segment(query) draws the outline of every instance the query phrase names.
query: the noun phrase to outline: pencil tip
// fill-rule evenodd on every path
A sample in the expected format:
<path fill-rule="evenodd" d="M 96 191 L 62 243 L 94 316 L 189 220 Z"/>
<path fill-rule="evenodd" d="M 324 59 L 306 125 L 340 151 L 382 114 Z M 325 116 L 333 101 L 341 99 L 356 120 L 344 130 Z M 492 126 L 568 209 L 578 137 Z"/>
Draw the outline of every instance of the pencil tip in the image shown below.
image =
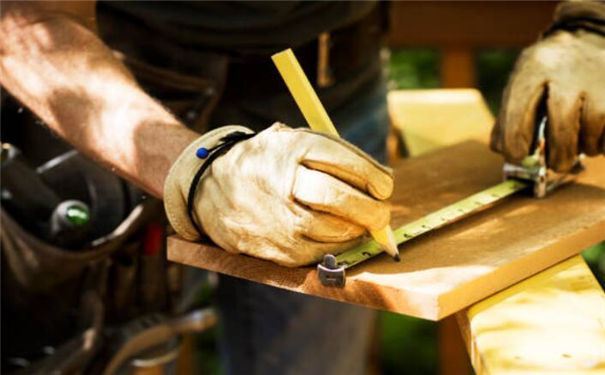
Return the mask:
<path fill-rule="evenodd" d="M 393 232 L 389 225 L 380 230 L 376 230 L 370 231 L 372 235 L 376 241 L 382 248 L 385 252 L 391 256 L 396 261 L 400 261 L 399 252 L 397 247 L 397 243 Z"/>
<path fill-rule="evenodd" d="M 400 256 L 397 252 L 394 256 L 393 254 L 393 258 L 395 262 L 400 262 L 401 260 Z"/>

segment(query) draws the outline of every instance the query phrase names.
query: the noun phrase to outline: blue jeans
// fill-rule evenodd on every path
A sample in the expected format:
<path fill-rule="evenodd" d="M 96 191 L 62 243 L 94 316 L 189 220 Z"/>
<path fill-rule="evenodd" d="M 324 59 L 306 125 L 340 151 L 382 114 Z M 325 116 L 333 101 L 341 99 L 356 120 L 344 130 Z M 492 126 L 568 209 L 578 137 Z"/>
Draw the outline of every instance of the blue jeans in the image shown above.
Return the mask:
<path fill-rule="evenodd" d="M 369 309 L 301 294 L 227 276 L 220 274 L 217 296 L 221 330 L 220 342 L 225 374 L 343 374 L 352 375 L 365 373 L 366 361 L 375 323 L 376 313 Z M 384 163 L 385 157 L 385 145 L 388 128 L 388 116 L 386 104 L 386 93 L 383 85 L 378 81 L 357 95 L 353 99 L 329 114 L 342 136 Z M 229 117 L 233 118 L 234 107 L 229 107 Z M 249 124 L 245 118 L 240 123 Z"/>

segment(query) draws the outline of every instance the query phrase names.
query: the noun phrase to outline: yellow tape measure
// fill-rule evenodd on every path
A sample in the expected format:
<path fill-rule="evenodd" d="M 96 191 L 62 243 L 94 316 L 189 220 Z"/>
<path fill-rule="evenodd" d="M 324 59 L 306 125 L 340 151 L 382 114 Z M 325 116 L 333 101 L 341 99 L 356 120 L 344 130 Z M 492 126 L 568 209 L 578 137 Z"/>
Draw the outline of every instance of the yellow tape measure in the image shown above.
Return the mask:
<path fill-rule="evenodd" d="M 533 183 L 512 179 L 489 188 L 429 214 L 419 219 L 398 228 L 394 231 L 396 241 L 398 245 L 432 230 L 436 229 L 456 221 L 470 214 L 486 208 L 498 201 L 522 190 L 532 185 Z M 335 256 L 330 254 L 326 256 L 323 263 L 318 267 L 320 280 L 326 285 L 340 286 L 344 284 L 344 270 L 358 264 L 383 252 L 382 247 L 374 241 L 369 241 Z"/>

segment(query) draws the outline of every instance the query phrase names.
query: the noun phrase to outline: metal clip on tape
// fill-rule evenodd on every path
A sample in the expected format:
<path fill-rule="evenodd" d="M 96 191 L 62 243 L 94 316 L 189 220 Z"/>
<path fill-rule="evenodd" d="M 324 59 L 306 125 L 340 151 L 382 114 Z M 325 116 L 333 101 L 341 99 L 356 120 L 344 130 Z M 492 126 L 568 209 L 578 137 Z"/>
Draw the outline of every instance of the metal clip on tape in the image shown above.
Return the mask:
<path fill-rule="evenodd" d="M 537 198 L 542 198 L 559 186 L 573 180 L 578 174 L 584 170 L 582 163 L 584 157 L 583 153 L 579 155 L 570 171 L 563 173 L 558 173 L 548 169 L 546 162 L 546 128 L 548 120 L 546 114 L 541 118 L 536 130 L 534 150 L 532 154 L 524 158 L 520 166 L 506 162 L 503 167 L 503 174 L 504 180 L 515 179 L 533 182 L 533 195 Z"/>
<path fill-rule="evenodd" d="M 326 254 L 323 259 L 322 263 L 317 265 L 318 271 L 318 275 L 321 282 L 324 286 L 344 287 L 345 281 L 345 267 L 339 266 L 335 256 L 332 254 Z"/>

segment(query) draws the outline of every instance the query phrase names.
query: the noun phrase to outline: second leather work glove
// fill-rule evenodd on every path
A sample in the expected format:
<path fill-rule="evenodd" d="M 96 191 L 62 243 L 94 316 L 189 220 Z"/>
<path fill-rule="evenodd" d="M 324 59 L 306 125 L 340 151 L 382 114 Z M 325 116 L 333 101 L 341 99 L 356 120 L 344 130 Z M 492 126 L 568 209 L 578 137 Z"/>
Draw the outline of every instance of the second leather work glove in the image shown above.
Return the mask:
<path fill-rule="evenodd" d="M 389 206 L 382 200 L 389 198 L 393 189 L 393 177 L 391 171 L 354 146 L 338 138 L 306 129 L 293 129 L 277 123 L 253 137 L 236 144 L 227 152 L 212 162 L 202 177 L 195 193 L 192 216 L 198 227 L 220 247 L 230 252 L 241 253 L 273 261 L 284 266 L 299 266 L 318 261 L 327 253 L 346 249 L 359 241 L 366 230 L 382 228 L 390 222 Z M 239 126 L 226 126 L 207 133 L 187 148 L 172 167 L 165 185 L 164 201 L 168 217 L 175 230 L 187 240 L 199 240 L 201 235 L 189 218 L 186 201 L 193 177 L 204 161 L 196 157 L 196 150 L 200 147 L 212 148 L 226 135 L 235 131 L 251 133 L 249 129 Z"/>
<path fill-rule="evenodd" d="M 605 152 L 605 35 L 605 3 L 565 3 L 558 9 L 555 19 L 564 26 L 554 30 L 546 37 L 523 51 L 518 60 L 505 90 L 498 120 L 492 132 L 491 146 L 495 150 L 504 154 L 509 161 L 518 163 L 530 152 L 538 107 L 544 95 L 546 99 L 548 122 L 546 143 L 548 152 L 548 166 L 559 172 L 569 170 L 579 153 L 594 155 Z"/>

